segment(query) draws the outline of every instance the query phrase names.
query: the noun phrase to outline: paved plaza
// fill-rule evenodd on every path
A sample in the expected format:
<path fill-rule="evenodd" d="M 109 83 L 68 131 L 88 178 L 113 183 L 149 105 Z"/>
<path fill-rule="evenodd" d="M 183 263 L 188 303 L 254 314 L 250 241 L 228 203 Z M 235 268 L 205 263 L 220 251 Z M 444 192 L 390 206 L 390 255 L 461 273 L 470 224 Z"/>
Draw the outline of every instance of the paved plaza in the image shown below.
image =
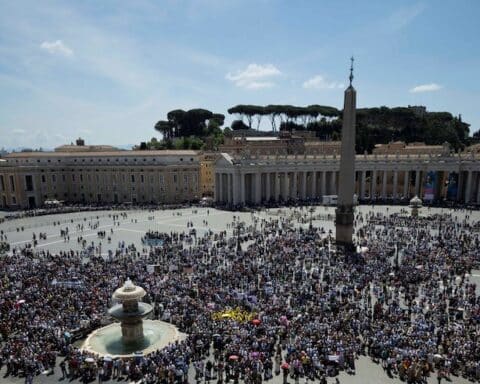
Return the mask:
<path fill-rule="evenodd" d="M 247 227 L 253 224 L 255 218 L 271 219 L 291 216 L 295 209 L 286 207 L 252 212 L 232 212 L 219 210 L 212 208 L 186 208 L 174 210 L 144 210 L 84 212 L 17 219 L 1 223 L 0 228 L 6 235 L 12 247 L 22 247 L 31 242 L 35 233 L 37 240 L 40 232 L 46 234 L 46 238 L 38 241 L 36 248 L 56 253 L 69 250 L 80 251 L 85 248 L 77 239 L 81 236 L 94 253 L 105 257 L 116 250 L 122 241 L 127 245 L 133 244 L 138 252 L 145 253 L 149 251 L 142 243 L 142 238 L 148 230 L 163 232 L 188 232 L 193 226 L 200 235 L 208 231 L 217 232 L 226 231 L 229 236 L 233 236 L 232 221 L 234 216 L 239 217 Z M 362 356 L 357 360 L 356 375 L 349 375 L 342 371 L 338 377 L 341 383 L 400 383 L 399 378 L 389 379 L 379 364 L 372 363 L 369 357 Z M 334 208 L 320 206 L 312 208 L 304 207 L 301 212 L 307 220 L 294 224 L 307 228 L 310 224 L 310 218 L 314 227 L 324 227 L 326 236 L 331 230 L 334 234 Z M 459 210 L 454 212 L 438 208 L 422 208 L 422 215 L 450 212 L 461 220 L 480 220 L 480 212 Z M 409 208 L 389 206 L 358 206 L 357 212 L 367 213 L 372 211 L 390 214 L 397 213 Z M 50 383 L 61 382 L 60 370 L 57 366 L 55 374 L 49 376 L 43 375 L 34 377 L 33 383 Z M 5 367 L 0 373 L 0 383 L 22 383 L 24 378 L 4 377 Z M 477 283 L 477 291 L 480 285 L 480 271 L 472 271 L 471 281 Z M 282 383 L 282 375 L 275 376 L 270 382 L 277 384 Z M 462 378 L 452 377 L 453 383 L 467 383 L 468 381 Z M 126 216 L 114 221 L 112 216 L 125 212 Z M 432 374 L 427 383 L 437 383 L 436 376 Z M 190 382 L 195 382 L 193 368 L 190 368 Z M 105 231 L 107 237 L 99 239 L 98 231 Z M 68 228 L 68 237 L 60 234 Z M 329 378 L 328 383 L 334 383 L 336 378 Z M 249 243 L 244 243 L 242 248 L 246 249 Z M 289 378 L 291 384 L 294 380 Z"/>

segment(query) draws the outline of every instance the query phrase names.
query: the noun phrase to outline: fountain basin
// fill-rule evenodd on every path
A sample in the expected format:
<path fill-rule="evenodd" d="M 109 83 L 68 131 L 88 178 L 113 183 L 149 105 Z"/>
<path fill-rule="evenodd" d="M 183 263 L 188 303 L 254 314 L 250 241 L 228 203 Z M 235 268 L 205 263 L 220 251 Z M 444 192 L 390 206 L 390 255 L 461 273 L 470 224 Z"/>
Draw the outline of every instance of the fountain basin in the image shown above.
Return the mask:
<path fill-rule="evenodd" d="M 120 323 L 114 323 L 98 329 L 92 332 L 87 338 L 81 348 L 82 350 L 102 356 L 107 355 L 120 358 L 132 357 L 137 352 L 141 352 L 145 355 L 157 350 L 162 349 L 171 343 L 185 339 L 186 335 L 179 332 L 177 328 L 172 324 L 157 320 L 143 320 L 143 337 L 133 342 L 125 343 L 122 337 L 122 329 Z"/>
<path fill-rule="evenodd" d="M 141 302 L 137 303 L 138 308 L 134 311 L 130 312 L 126 312 L 122 304 L 117 304 L 110 308 L 108 312 L 111 316 L 118 320 L 126 319 L 131 318 L 142 318 L 147 316 L 153 311 L 153 307 L 149 304 Z"/>

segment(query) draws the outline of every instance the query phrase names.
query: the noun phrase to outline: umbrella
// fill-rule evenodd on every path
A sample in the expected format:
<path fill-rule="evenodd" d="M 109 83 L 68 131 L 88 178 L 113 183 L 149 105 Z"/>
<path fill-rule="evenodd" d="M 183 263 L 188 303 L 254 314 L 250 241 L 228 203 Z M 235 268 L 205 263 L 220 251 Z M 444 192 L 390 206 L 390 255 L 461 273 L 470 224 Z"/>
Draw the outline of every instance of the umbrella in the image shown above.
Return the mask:
<path fill-rule="evenodd" d="M 65 333 L 64 331 L 64 335 L 66 338 L 70 338 L 71 336 L 71 334 L 70 333 L 66 331 Z"/>
<path fill-rule="evenodd" d="M 140 356 L 139 357 L 143 356 L 143 352 L 141 351 L 137 351 L 133 354 L 136 356 Z"/>
<path fill-rule="evenodd" d="M 104 361 L 111 362 L 113 360 L 111 356 L 110 355 L 106 355 L 105 357 L 104 355 Z"/>
<path fill-rule="evenodd" d="M 258 325 L 262 322 L 261 321 L 260 319 L 253 319 L 252 322 L 252 324 L 257 325 Z"/>
<path fill-rule="evenodd" d="M 90 363 L 94 363 L 95 360 L 91 357 L 87 357 L 85 360 L 85 362 Z"/>
<path fill-rule="evenodd" d="M 259 355 L 259 352 L 251 352 L 250 355 L 252 358 L 255 358 L 259 357 L 260 353 Z"/>
<path fill-rule="evenodd" d="M 230 318 L 231 316 L 231 314 L 227 313 L 225 313 L 220 317 L 225 318 Z"/>
<path fill-rule="evenodd" d="M 286 362 L 284 362 L 281 366 L 282 369 L 289 369 L 290 367 L 290 365 Z"/>
<path fill-rule="evenodd" d="M 228 360 L 235 361 L 239 359 L 239 356 L 237 355 L 230 355 L 229 358 L 230 359 Z"/>

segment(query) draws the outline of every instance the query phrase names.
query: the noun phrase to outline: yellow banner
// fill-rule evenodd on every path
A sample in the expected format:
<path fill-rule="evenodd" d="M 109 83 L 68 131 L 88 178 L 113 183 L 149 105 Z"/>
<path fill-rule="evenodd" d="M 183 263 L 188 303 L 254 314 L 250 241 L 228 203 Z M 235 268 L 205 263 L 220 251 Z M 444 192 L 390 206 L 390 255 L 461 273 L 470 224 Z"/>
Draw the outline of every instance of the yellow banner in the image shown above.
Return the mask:
<path fill-rule="evenodd" d="M 223 320 L 233 320 L 239 322 L 247 322 L 251 321 L 256 317 L 257 313 L 255 312 L 249 312 L 238 307 L 232 309 L 228 309 L 221 311 L 212 313 L 211 318 L 216 321 Z"/>

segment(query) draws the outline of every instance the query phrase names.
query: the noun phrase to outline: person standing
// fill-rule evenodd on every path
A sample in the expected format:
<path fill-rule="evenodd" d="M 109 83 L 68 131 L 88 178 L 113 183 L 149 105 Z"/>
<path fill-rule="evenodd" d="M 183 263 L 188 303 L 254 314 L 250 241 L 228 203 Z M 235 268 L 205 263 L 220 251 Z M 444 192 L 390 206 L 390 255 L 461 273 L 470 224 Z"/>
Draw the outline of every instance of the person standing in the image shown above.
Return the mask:
<path fill-rule="evenodd" d="M 62 378 L 61 378 L 62 380 L 68 378 L 68 374 L 67 373 L 65 360 L 62 360 L 59 365 L 60 365 L 61 370 L 62 374 Z"/>
<path fill-rule="evenodd" d="M 437 380 L 438 384 L 442 384 L 441 383 L 443 377 L 443 373 L 441 369 L 440 368 L 437 372 Z"/>

